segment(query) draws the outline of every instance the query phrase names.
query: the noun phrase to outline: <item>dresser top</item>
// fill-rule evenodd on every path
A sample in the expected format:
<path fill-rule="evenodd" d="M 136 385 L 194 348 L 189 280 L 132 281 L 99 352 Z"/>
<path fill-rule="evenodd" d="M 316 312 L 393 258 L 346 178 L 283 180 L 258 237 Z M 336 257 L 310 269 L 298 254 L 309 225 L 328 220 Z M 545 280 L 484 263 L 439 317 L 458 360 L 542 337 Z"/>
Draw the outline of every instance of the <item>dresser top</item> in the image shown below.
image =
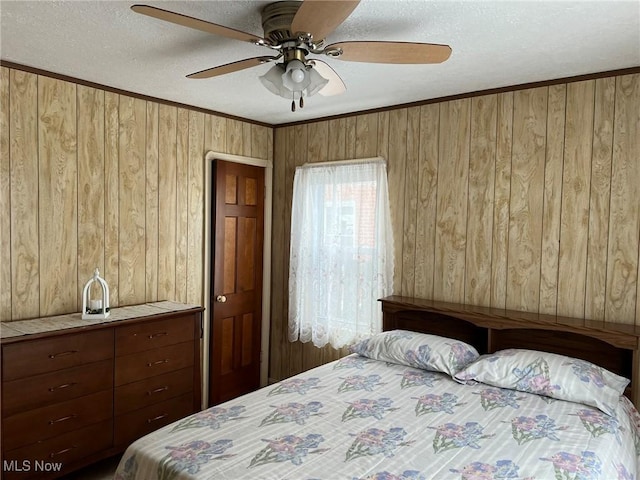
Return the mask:
<path fill-rule="evenodd" d="M 29 335 L 38 334 L 94 325 L 103 324 L 126 320 L 199 308 L 201 306 L 170 301 L 155 302 L 137 305 L 112 308 L 109 316 L 105 319 L 103 318 L 84 320 L 81 313 L 77 313 L 0 323 L 0 339 L 4 339 Z"/>

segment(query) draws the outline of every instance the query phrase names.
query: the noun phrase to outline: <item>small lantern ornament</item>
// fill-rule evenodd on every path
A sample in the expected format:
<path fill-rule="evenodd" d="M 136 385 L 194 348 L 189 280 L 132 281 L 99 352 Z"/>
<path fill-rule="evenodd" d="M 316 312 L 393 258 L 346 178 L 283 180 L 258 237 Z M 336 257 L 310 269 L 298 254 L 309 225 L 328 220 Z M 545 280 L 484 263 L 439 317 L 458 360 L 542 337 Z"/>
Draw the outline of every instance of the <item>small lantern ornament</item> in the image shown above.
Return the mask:
<path fill-rule="evenodd" d="M 99 276 L 99 271 L 96 267 L 92 278 L 85 284 L 82 295 L 82 319 L 104 319 L 108 317 L 110 312 L 109 303 L 109 288 L 105 280 Z M 100 291 L 102 295 L 101 299 L 90 299 L 91 287 L 94 282 L 98 283 L 100 287 Z"/>

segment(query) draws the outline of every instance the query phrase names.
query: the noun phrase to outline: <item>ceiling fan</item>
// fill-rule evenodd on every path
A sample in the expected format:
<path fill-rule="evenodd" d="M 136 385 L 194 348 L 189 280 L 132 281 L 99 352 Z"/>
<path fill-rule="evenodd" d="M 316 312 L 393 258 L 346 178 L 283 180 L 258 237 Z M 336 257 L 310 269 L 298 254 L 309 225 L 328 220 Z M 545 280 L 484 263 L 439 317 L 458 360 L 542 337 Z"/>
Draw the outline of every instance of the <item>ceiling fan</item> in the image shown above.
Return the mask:
<path fill-rule="evenodd" d="M 353 11 L 361 0 L 306 0 L 301 1 L 280 1 L 266 5 L 262 11 L 263 37 L 185 15 L 146 5 L 134 5 L 130 8 L 135 12 L 176 24 L 269 48 L 274 51 L 274 55 L 254 57 L 210 68 L 187 75 L 187 78 L 198 79 L 209 78 L 234 72 L 271 62 L 277 62 L 260 80 L 272 93 L 292 100 L 292 111 L 296 110 L 296 98 L 301 109 L 304 104 L 303 98 L 318 94 L 325 96 L 341 94 L 346 90 L 344 82 L 330 65 L 308 55 L 323 55 L 340 60 L 360 62 L 396 64 L 428 64 L 445 62 L 452 52 L 449 45 L 409 42 L 369 41 L 351 41 L 334 43 L 325 46 L 324 41 Z"/>

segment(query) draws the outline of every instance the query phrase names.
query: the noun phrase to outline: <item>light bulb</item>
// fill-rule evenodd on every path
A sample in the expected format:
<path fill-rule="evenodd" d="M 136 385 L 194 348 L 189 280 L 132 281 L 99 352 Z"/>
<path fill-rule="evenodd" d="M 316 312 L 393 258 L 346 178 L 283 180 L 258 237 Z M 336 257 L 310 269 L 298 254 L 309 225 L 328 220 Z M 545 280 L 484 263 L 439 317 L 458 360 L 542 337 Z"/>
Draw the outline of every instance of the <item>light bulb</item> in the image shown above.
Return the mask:
<path fill-rule="evenodd" d="M 301 69 L 292 69 L 291 72 L 291 78 L 293 82 L 297 83 L 301 83 L 305 78 L 305 74 L 303 70 Z"/>

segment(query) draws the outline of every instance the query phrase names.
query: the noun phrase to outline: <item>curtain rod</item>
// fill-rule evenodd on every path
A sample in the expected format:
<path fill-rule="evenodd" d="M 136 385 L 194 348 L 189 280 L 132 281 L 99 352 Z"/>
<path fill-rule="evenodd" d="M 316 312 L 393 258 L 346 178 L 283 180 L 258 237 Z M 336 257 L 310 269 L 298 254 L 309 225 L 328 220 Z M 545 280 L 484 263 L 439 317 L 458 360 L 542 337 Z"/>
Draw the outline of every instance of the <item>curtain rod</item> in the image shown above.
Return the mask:
<path fill-rule="evenodd" d="M 334 166 L 347 165 L 352 164 L 381 162 L 386 164 L 386 160 L 382 157 L 378 156 L 377 157 L 365 158 L 360 159 L 340 160 L 335 161 L 315 162 L 308 162 L 300 166 L 304 168 L 320 166 Z"/>

